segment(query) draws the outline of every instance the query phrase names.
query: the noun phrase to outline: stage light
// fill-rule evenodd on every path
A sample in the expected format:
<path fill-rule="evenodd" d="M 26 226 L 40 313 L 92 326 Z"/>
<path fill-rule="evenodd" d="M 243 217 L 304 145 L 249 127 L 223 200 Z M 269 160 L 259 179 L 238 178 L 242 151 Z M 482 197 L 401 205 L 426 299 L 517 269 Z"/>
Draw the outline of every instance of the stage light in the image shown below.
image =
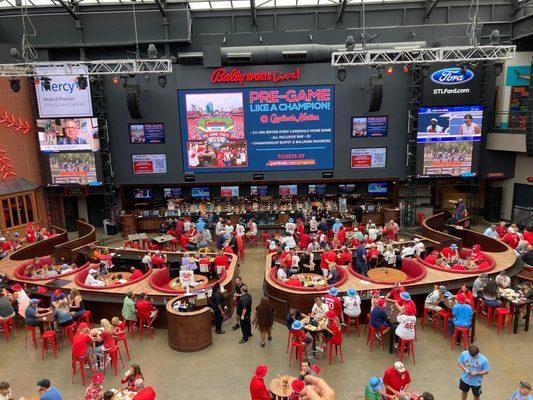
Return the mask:
<path fill-rule="evenodd" d="M 51 78 L 47 77 L 41 77 L 40 80 L 43 87 L 45 91 L 50 91 L 51 89 Z"/>
<path fill-rule="evenodd" d="M 499 76 L 503 71 L 503 64 L 500 62 L 498 62 L 493 65 L 493 67 L 495 76 Z"/>
<path fill-rule="evenodd" d="M 429 74 L 429 65 L 422 65 L 421 68 L 421 70 L 423 77 L 427 77 Z"/>
<path fill-rule="evenodd" d="M 342 66 L 338 68 L 337 72 L 337 76 L 338 80 L 342 82 L 343 81 L 346 79 L 347 75 L 345 67 Z"/>
<path fill-rule="evenodd" d="M 112 79 L 112 81 L 114 85 L 118 85 L 120 80 L 119 81 L 119 77 L 115 76 Z"/>
<path fill-rule="evenodd" d="M 147 51 L 147 57 L 150 59 L 157 59 L 158 55 L 158 51 L 156 47 L 152 42 L 151 44 L 149 44 Z"/>
<path fill-rule="evenodd" d="M 144 79 L 146 83 L 148 83 L 152 80 L 151 79 L 149 74 L 145 74 Z"/>
<path fill-rule="evenodd" d="M 405 73 L 409 73 L 410 71 L 410 70 L 409 66 L 405 65 L 404 67 L 403 65 L 402 71 Z"/>
<path fill-rule="evenodd" d="M 85 76 L 81 75 L 80 74 L 77 78 L 77 80 L 78 86 L 80 90 L 86 90 L 88 85 L 87 79 Z"/>
<path fill-rule="evenodd" d="M 158 82 L 161 87 L 164 88 L 167 84 L 167 78 L 165 74 L 159 74 L 158 78 Z"/>
<path fill-rule="evenodd" d="M 347 51 L 353 51 L 355 48 L 355 40 L 353 36 L 348 36 L 345 43 L 345 47 Z"/>
<path fill-rule="evenodd" d="M 459 66 L 460 68 L 461 75 L 465 75 L 467 73 L 468 69 L 468 65 L 466 64 L 462 64 Z"/>
<path fill-rule="evenodd" d="M 12 91 L 16 93 L 19 92 L 20 88 L 20 80 L 18 79 L 11 79 L 9 80 L 10 84 L 10 87 Z"/>
<path fill-rule="evenodd" d="M 393 71 L 394 71 L 392 66 L 388 66 L 386 69 L 386 73 L 389 74 L 389 75 L 393 73 Z"/>
<path fill-rule="evenodd" d="M 378 73 L 378 77 L 380 80 L 383 76 L 383 73 L 384 69 L 385 69 L 383 65 L 379 65 L 375 67 L 377 68 L 376 69 Z"/>

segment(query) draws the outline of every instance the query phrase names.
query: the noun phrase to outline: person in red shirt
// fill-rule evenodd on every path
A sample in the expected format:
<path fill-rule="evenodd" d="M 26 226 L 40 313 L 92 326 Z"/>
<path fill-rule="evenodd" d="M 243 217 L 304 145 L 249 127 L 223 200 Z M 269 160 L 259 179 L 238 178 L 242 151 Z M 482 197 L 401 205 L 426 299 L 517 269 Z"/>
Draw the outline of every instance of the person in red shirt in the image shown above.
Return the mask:
<path fill-rule="evenodd" d="M 154 254 L 152 254 L 150 258 L 152 265 L 154 268 L 158 268 L 163 267 L 166 262 L 166 257 L 163 255 L 161 255 L 161 251 L 157 250 Z"/>
<path fill-rule="evenodd" d="M 26 242 L 29 243 L 34 243 L 36 239 L 36 232 L 31 222 L 29 222 L 27 223 L 26 232 Z"/>
<path fill-rule="evenodd" d="M 340 251 L 337 257 L 339 266 L 340 265 L 348 265 L 352 260 L 352 255 L 351 253 L 346 246 L 341 246 Z"/>
<path fill-rule="evenodd" d="M 383 380 L 386 390 L 386 394 L 395 396 L 402 397 L 407 390 L 411 381 L 410 375 L 408 371 L 402 362 L 395 362 L 394 365 L 386 369 L 384 373 Z"/>
<path fill-rule="evenodd" d="M 230 254 L 234 254 L 234 252 L 231 246 L 230 245 L 229 241 L 225 243 L 223 249 L 222 248 L 223 253 Z"/>
<path fill-rule="evenodd" d="M 467 300 L 466 303 L 469 304 L 473 307 L 474 303 L 474 297 L 472 292 L 466 285 L 462 285 L 460 289 L 458 291 L 456 295 L 456 296 L 460 293 L 461 293 L 465 296 Z"/>
<path fill-rule="evenodd" d="M 290 268 L 292 265 L 293 254 L 289 247 L 285 247 L 283 252 L 281 253 L 280 258 L 280 265 L 284 268 Z"/>
<path fill-rule="evenodd" d="M 156 398 L 156 394 L 153 388 L 154 387 L 149 386 L 145 387 L 144 385 L 144 381 L 141 379 L 139 379 L 135 381 L 135 390 L 137 393 L 133 398 L 132 400 L 155 400 Z"/>
<path fill-rule="evenodd" d="M 533 246 L 533 226 L 529 226 L 523 231 L 522 235 L 524 240 L 525 240 L 529 243 L 528 244 Z"/>
<path fill-rule="evenodd" d="M 506 223 L 502 221 L 496 228 L 496 232 L 497 232 L 499 237 L 502 238 L 507 234 L 507 230 Z"/>
<path fill-rule="evenodd" d="M 355 248 L 359 246 L 360 245 L 360 241 L 355 236 L 351 239 L 350 243 L 350 247 Z"/>
<path fill-rule="evenodd" d="M 520 241 L 520 239 L 519 235 L 515 232 L 513 228 L 508 228 L 508 232 L 501 238 L 502 242 L 506 243 L 507 245 L 513 249 L 516 249 Z"/>
<path fill-rule="evenodd" d="M 309 244 L 311 243 L 312 239 L 310 235 L 304 232 L 300 236 L 299 244 L 298 244 L 300 249 L 302 250 L 306 250 Z"/>
<path fill-rule="evenodd" d="M 290 332 L 292 336 L 292 340 L 299 343 L 300 345 L 305 346 L 312 342 L 312 340 L 304 331 L 302 322 L 298 320 L 296 320 L 292 323 L 291 327 Z"/>
<path fill-rule="evenodd" d="M 333 288 L 330 288 L 328 293 L 324 297 L 324 303 L 328 306 L 329 310 L 334 311 L 335 315 L 340 319 L 342 320 L 343 316 L 342 309 L 342 302 L 337 296 L 339 292 L 337 288 L 335 287 L 331 287 Z"/>
<path fill-rule="evenodd" d="M 449 246 L 445 247 L 441 250 L 441 253 L 442 257 L 448 260 L 455 259 L 459 258 L 458 249 L 458 248 L 457 244 L 453 243 Z"/>
<path fill-rule="evenodd" d="M 264 378 L 268 372 L 268 366 L 264 365 L 257 366 L 253 376 L 250 381 L 249 388 L 250 392 L 251 400 L 271 400 L 271 396 L 265 385 Z"/>
<path fill-rule="evenodd" d="M 303 287 L 302 281 L 294 276 L 292 276 L 284 282 L 287 285 L 295 287 Z"/>
<path fill-rule="evenodd" d="M 83 322 L 79 324 L 79 325 L 75 335 L 74 335 L 72 343 L 72 359 L 87 359 L 90 355 L 92 346 L 88 346 L 97 338 L 93 339 L 89 334 L 90 331 L 87 323 Z"/>
<path fill-rule="evenodd" d="M 137 316 L 140 324 L 141 319 L 145 322 L 149 322 L 151 326 L 158 314 L 158 311 L 148 299 L 146 293 L 139 293 L 139 300 L 137 300 L 136 304 Z"/>
<path fill-rule="evenodd" d="M 404 291 L 400 293 L 400 298 L 396 303 L 398 307 L 401 311 L 406 311 L 404 310 L 408 308 L 415 311 L 416 314 L 416 306 L 414 302 L 411 298 L 409 293 L 405 291 Z"/>
<path fill-rule="evenodd" d="M 298 218 L 296 226 L 296 231 L 298 235 L 301 235 L 305 233 L 305 227 L 303 222 L 300 218 L 299 220 Z"/>
<path fill-rule="evenodd" d="M 329 270 L 331 265 L 337 265 L 337 253 L 331 249 L 329 245 L 327 245 L 324 252 L 325 254 L 324 259 L 325 263 L 325 267 L 322 267 L 322 264 L 321 266 L 323 271 L 324 276 L 327 277 L 329 274 Z"/>
<path fill-rule="evenodd" d="M 134 267 L 131 267 L 130 270 L 131 274 L 128 280 L 130 282 L 143 276 L 142 272 Z"/>
<path fill-rule="evenodd" d="M 329 310 L 326 314 L 328 321 L 327 329 L 332 335 L 327 341 L 333 345 L 341 345 L 342 343 L 343 336 L 341 331 L 339 322 L 338 318 L 336 314 L 333 310 Z"/>
<path fill-rule="evenodd" d="M 424 261 L 429 264 L 434 265 L 436 265 L 436 262 L 439 256 L 439 251 L 437 250 L 433 250 L 432 252 L 425 257 Z"/>
<path fill-rule="evenodd" d="M 10 242 L 5 240 L 5 238 L 4 237 L 0 237 L 0 241 L 2 252 L 2 253 L 6 253 L 12 250 L 12 246 Z"/>
<path fill-rule="evenodd" d="M 405 291 L 400 282 L 396 282 L 393 288 L 389 291 L 385 297 L 388 301 L 398 302 L 401 299 L 400 294 Z"/>
<path fill-rule="evenodd" d="M 225 255 L 223 250 L 218 250 L 217 255 L 214 260 L 214 265 L 215 271 L 219 276 L 222 270 L 221 268 L 223 268 L 228 271 L 230 264 L 229 257 Z"/>
<path fill-rule="evenodd" d="M 378 266 L 380 251 L 376 248 L 376 244 L 372 243 L 371 246 L 367 251 L 367 256 L 369 264 L 369 268 L 373 268 Z"/>

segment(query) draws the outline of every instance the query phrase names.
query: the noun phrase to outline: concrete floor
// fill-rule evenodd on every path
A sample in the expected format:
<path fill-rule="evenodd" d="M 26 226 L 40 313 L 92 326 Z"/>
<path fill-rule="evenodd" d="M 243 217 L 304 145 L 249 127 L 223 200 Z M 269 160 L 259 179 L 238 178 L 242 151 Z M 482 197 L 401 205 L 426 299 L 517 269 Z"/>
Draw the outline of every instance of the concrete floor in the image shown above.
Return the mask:
<path fill-rule="evenodd" d="M 149 339 L 130 341 L 132 360 L 141 366 L 147 384 L 155 387 L 158 399 L 249 399 L 248 383 L 255 366 L 261 363 L 268 365 L 270 371 L 267 380 L 274 378 L 276 374 L 298 374 L 298 365 L 288 366 L 288 356 L 285 352 L 287 335 L 286 327 L 276 323 L 272 341 L 264 348 L 260 348 L 258 334 L 245 344 L 238 344 L 240 331 L 231 331 L 234 320 L 224 322 L 225 335 L 214 335 L 214 344 L 202 352 L 188 354 L 176 352 L 168 348 L 166 330 L 157 330 L 153 342 Z M 49 378 L 61 391 L 67 400 L 83 399 L 84 390 L 77 379 L 75 384 L 71 384 L 70 347 L 65 347 L 56 361 L 50 353 L 45 361 L 40 361 L 40 353 L 31 348 L 24 350 L 24 339 L 23 335 L 7 344 L 0 336 L 0 380 L 10 381 L 15 399 L 35 395 L 34 383 L 40 378 Z M 488 329 L 478 324 L 477 343 L 491 364 L 492 372 L 485 378 L 483 399 L 503 400 L 510 398 L 520 380 L 533 381 L 533 356 L 531 333 L 524 332 L 523 327 L 517 335 L 501 334 L 497 336 L 494 328 Z M 449 351 L 450 340 L 444 340 L 440 331 L 436 334 L 432 329 L 423 331 L 419 328 L 415 347 L 417 364 L 413 367 L 411 359 L 405 363 L 413 379 L 412 388 L 433 392 L 436 399 L 458 399 L 459 370 L 456 363 L 460 350 Z M 364 399 L 364 387 L 372 375 L 379 375 L 396 360 L 395 356 L 379 349 L 370 354 L 364 336 L 358 337 L 352 333 L 343 342 L 344 364 L 336 360 L 332 366 L 320 359 L 321 376 L 335 388 L 339 399 Z M 263 280 L 264 253 L 262 248 L 247 249 L 246 261 L 241 264 L 241 276 L 250 289 L 256 305 L 261 295 Z M 108 370 L 105 388 L 120 387 L 120 376 L 116 378 Z"/>

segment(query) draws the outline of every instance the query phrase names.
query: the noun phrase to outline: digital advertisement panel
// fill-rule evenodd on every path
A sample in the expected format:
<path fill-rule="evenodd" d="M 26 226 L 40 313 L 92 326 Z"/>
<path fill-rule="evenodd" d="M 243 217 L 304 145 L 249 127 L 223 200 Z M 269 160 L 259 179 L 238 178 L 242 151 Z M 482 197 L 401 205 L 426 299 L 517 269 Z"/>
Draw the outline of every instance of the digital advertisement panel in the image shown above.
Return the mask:
<path fill-rule="evenodd" d="M 35 88 L 40 118 L 82 117 L 93 117 L 90 83 L 87 73 L 87 67 L 83 66 L 72 66 L 70 69 L 71 75 L 60 75 L 65 73 L 65 67 L 36 67 L 34 72 L 43 78 L 35 79 Z M 81 89 L 78 83 L 78 76 L 84 76 L 86 85 L 85 89 Z"/>
<path fill-rule="evenodd" d="M 162 174 L 167 173 L 166 154 L 132 154 L 132 165 L 134 174 Z"/>
<path fill-rule="evenodd" d="M 371 117 L 352 117 L 351 122 L 352 123 L 351 130 L 351 137 L 355 138 L 362 137 L 387 137 L 388 121 L 388 116 L 373 116 Z"/>
<path fill-rule="evenodd" d="M 373 182 L 368 184 L 368 193 L 371 194 L 386 194 L 388 190 L 388 183 L 386 182 Z"/>
<path fill-rule="evenodd" d="M 255 194 L 255 196 L 259 195 L 260 196 L 267 196 L 268 194 L 268 186 L 251 186 L 250 189 L 250 193 L 253 197 Z"/>
<path fill-rule="evenodd" d="M 387 148 L 351 148 L 351 169 L 376 168 L 386 168 L 386 158 Z"/>
<path fill-rule="evenodd" d="M 418 125 L 417 142 L 423 142 L 460 141 L 470 140 L 477 141 L 481 140 L 483 113 L 483 106 L 454 106 L 452 107 L 427 107 L 419 108 L 418 115 Z"/>
<path fill-rule="evenodd" d="M 456 142 L 425 143 L 423 146 L 423 158 L 422 171 L 419 171 L 418 176 L 475 176 L 472 166 L 474 141 L 458 141 Z"/>
<path fill-rule="evenodd" d="M 182 192 L 181 188 L 164 188 L 164 197 L 165 199 L 172 198 L 181 198 L 182 196 Z"/>
<path fill-rule="evenodd" d="M 63 119 L 40 119 L 36 121 L 40 148 L 41 152 L 61 152 L 66 151 L 89 150 L 95 151 L 99 150 L 98 121 L 96 118 L 67 118 Z"/>
<path fill-rule="evenodd" d="M 247 88 L 216 90 L 178 90 L 184 159 L 184 169 L 186 173 L 195 172 L 262 171 L 276 170 L 333 169 L 334 86 L 330 85 L 266 88 Z"/>
<path fill-rule="evenodd" d="M 137 199 L 151 199 L 152 197 L 152 189 L 134 189 L 134 198 Z"/>
<path fill-rule="evenodd" d="M 239 187 L 237 186 L 221 186 L 220 193 L 221 197 L 238 197 L 239 195 Z"/>
<path fill-rule="evenodd" d="M 90 152 L 76 153 L 58 153 L 50 154 L 49 159 L 49 163 L 51 175 L 51 180 L 52 184 L 72 184 L 89 185 L 97 183 L 97 174 L 94 153 Z"/>
<path fill-rule="evenodd" d="M 297 195 L 297 185 L 280 185 L 279 188 L 279 195 L 282 196 L 293 196 Z"/>
<path fill-rule="evenodd" d="M 135 144 L 164 144 L 165 140 L 164 123 L 141 123 L 137 124 L 128 124 L 129 129 L 130 143 Z"/>

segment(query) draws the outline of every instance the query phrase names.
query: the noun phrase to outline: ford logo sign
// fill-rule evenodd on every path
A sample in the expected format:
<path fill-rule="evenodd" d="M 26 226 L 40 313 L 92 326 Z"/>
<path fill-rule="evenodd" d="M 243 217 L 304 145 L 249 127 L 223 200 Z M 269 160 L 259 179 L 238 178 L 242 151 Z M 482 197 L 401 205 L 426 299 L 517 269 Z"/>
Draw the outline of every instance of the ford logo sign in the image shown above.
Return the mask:
<path fill-rule="evenodd" d="M 456 67 L 457 68 L 448 68 L 439 70 L 435 72 L 431 75 L 431 80 L 436 83 L 442 85 L 457 85 L 465 83 L 473 79 L 475 74 L 468 68 L 463 76 L 460 68 Z"/>

